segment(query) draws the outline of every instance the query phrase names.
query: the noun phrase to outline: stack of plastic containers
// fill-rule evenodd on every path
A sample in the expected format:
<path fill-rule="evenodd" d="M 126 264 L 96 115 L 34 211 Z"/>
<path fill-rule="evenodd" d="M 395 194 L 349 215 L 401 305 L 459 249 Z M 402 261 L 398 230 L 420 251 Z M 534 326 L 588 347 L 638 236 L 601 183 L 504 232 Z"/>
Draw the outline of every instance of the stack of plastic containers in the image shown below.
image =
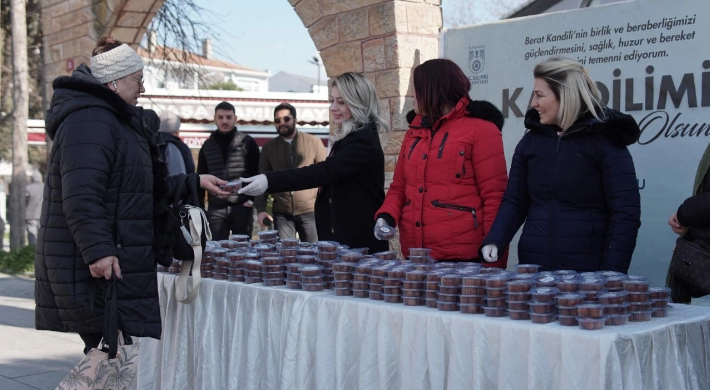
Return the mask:
<path fill-rule="evenodd" d="M 230 262 L 227 256 L 229 252 L 225 253 L 219 253 L 223 256 L 215 257 L 214 262 L 213 273 L 212 277 L 217 280 L 228 280 Z"/>
<path fill-rule="evenodd" d="M 671 299 L 671 289 L 664 287 L 653 287 L 648 290 L 649 291 L 652 304 L 653 316 L 656 317 L 666 317 L 669 306 Z"/>
<path fill-rule="evenodd" d="M 348 296 L 353 295 L 353 277 L 355 270 L 356 263 L 342 261 L 344 262 L 333 263 L 332 265 L 334 280 L 334 288 L 336 296 Z"/>
<path fill-rule="evenodd" d="M 377 267 L 372 267 L 371 271 L 369 289 L 369 298 L 373 300 L 384 300 L 384 279 L 387 275 L 387 271 L 393 266 L 390 264 L 384 264 L 380 263 Z"/>
<path fill-rule="evenodd" d="M 403 297 L 402 293 L 403 283 L 407 271 L 412 270 L 407 266 L 398 266 L 388 269 L 386 276 L 383 280 L 383 301 L 390 303 L 403 303 Z"/>
<path fill-rule="evenodd" d="M 409 260 L 414 264 L 429 264 L 433 262 L 430 256 L 431 249 L 425 248 L 410 248 Z"/>
<path fill-rule="evenodd" d="M 484 307 L 484 314 L 488 317 L 502 317 L 506 315 L 507 309 L 506 297 L 507 293 L 507 284 L 512 277 L 510 274 L 503 272 L 491 275 L 486 280 L 486 304 Z"/>
<path fill-rule="evenodd" d="M 275 245 L 278 243 L 278 231 L 276 230 L 268 230 L 266 231 L 262 231 L 257 233 L 259 239 L 259 243 Z"/>
<path fill-rule="evenodd" d="M 264 286 L 275 286 L 284 285 L 285 281 L 283 269 L 282 258 L 280 257 L 262 257 L 261 259 L 263 275 L 263 282 Z"/>
<path fill-rule="evenodd" d="M 425 283 L 427 275 L 426 271 L 413 269 L 406 272 L 404 281 L 402 283 L 402 291 L 403 303 L 408 306 L 417 306 L 424 305 L 425 300 L 424 299 Z"/>
<path fill-rule="evenodd" d="M 448 274 L 440 275 L 439 282 L 437 309 L 443 311 L 459 311 L 460 309 L 459 302 L 461 291 L 462 276 L 459 274 L 452 273 Z"/>
<path fill-rule="evenodd" d="M 282 239 L 280 243 L 279 256 L 281 256 L 283 264 L 297 263 L 298 250 L 300 242 L 298 239 L 290 239 Z"/>
<path fill-rule="evenodd" d="M 301 289 L 302 287 L 301 282 L 300 267 L 305 265 L 300 263 L 290 263 L 285 265 L 286 269 L 286 286 L 291 289 Z"/>
<path fill-rule="evenodd" d="M 324 290 L 325 286 L 323 271 L 324 268 L 320 265 L 314 264 L 310 264 L 308 265 L 303 265 L 299 268 L 299 272 L 301 277 L 301 282 L 302 290 L 307 291 L 320 291 Z"/>
<path fill-rule="evenodd" d="M 649 285 L 649 281 L 639 278 L 630 278 L 624 281 L 624 290 L 628 292 L 627 299 L 629 303 L 629 310 L 630 316 L 629 321 L 636 322 L 649 321 L 653 315 L 652 304 L 650 298 Z"/>
<path fill-rule="evenodd" d="M 223 247 L 215 247 L 211 252 L 211 257 L 205 258 L 204 254 L 200 267 L 201 277 L 206 278 L 212 278 L 215 272 L 219 270 L 220 265 L 217 264 L 216 260 L 220 258 L 226 258 L 227 254 L 230 250 Z"/>
<path fill-rule="evenodd" d="M 598 298 L 598 294 L 606 292 L 605 288 L 606 280 L 600 275 L 592 276 L 582 277 L 579 284 L 578 288 L 578 292 L 585 294 L 585 303 L 595 303 L 599 302 Z"/>
<path fill-rule="evenodd" d="M 425 295 L 425 305 L 430 308 L 438 308 L 439 289 L 439 285 L 441 276 L 446 274 L 449 272 L 446 270 L 440 269 L 431 271 L 427 274 L 425 288 L 426 286 Z"/>
<path fill-rule="evenodd" d="M 605 314 L 606 318 L 605 325 L 612 326 L 622 325 L 626 324 L 629 318 L 628 309 L 630 305 L 626 302 L 628 294 L 626 291 L 609 291 L 598 294 L 599 303 L 605 306 Z"/>
<path fill-rule="evenodd" d="M 260 260 L 255 259 L 243 260 L 244 272 L 244 282 L 248 284 L 259 283 L 263 281 L 263 277 L 262 264 Z M 252 254 L 247 254 L 248 256 Z"/>
<path fill-rule="evenodd" d="M 540 324 L 545 324 L 555 321 L 555 309 L 556 297 L 560 291 L 557 287 L 535 287 L 530 290 L 532 301 L 529 303 L 530 307 L 530 318 L 533 323 Z"/>
<path fill-rule="evenodd" d="M 558 310 L 558 319 L 560 324 L 566 326 L 577 326 L 578 324 L 577 318 L 578 314 L 577 306 L 582 305 L 586 295 L 575 292 L 563 292 L 557 296 Z"/>
<path fill-rule="evenodd" d="M 483 314 L 484 312 L 483 307 L 486 294 L 486 280 L 489 274 L 482 274 L 469 275 L 465 275 L 462 277 L 462 281 L 460 301 L 460 312 L 468 314 Z"/>
<path fill-rule="evenodd" d="M 227 253 L 227 257 L 229 260 L 229 271 L 228 280 L 235 282 L 244 282 L 244 273 L 243 262 L 246 258 L 246 254 L 244 252 L 232 251 Z"/>
<path fill-rule="evenodd" d="M 593 330 L 602 329 L 604 326 L 606 321 L 605 312 L 605 305 L 601 304 L 594 304 L 586 303 L 577 306 L 578 314 L 577 320 L 580 328 L 587 330 Z"/>
<path fill-rule="evenodd" d="M 323 276 L 325 284 L 325 288 L 332 288 L 334 278 L 332 264 L 338 260 L 338 242 L 322 241 L 316 242 L 317 252 L 317 263 L 323 267 Z"/>
<path fill-rule="evenodd" d="M 508 290 L 507 295 L 507 304 L 509 317 L 514 320 L 529 320 L 531 311 L 538 309 L 540 309 L 529 303 L 531 296 L 530 290 L 535 287 L 535 282 L 533 278 L 523 278 L 509 281 L 507 285 Z M 532 274 L 523 274 L 527 276 Z"/>
<path fill-rule="evenodd" d="M 363 259 L 356 265 L 353 277 L 353 296 L 360 298 L 369 298 L 370 281 L 370 277 L 372 273 L 372 268 L 379 265 L 379 261 L 375 259 Z"/>

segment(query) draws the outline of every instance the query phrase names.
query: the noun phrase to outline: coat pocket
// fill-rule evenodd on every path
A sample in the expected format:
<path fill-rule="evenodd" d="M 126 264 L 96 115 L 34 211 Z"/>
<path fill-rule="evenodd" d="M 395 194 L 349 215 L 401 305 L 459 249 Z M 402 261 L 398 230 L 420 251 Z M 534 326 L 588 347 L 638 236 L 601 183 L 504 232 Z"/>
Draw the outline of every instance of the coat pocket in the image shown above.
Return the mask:
<path fill-rule="evenodd" d="M 431 203 L 434 207 L 439 208 L 456 210 L 464 212 L 468 212 L 471 213 L 473 219 L 474 229 L 478 228 L 477 214 L 475 208 L 466 206 L 447 203 L 443 203 L 438 200 L 433 200 Z"/>

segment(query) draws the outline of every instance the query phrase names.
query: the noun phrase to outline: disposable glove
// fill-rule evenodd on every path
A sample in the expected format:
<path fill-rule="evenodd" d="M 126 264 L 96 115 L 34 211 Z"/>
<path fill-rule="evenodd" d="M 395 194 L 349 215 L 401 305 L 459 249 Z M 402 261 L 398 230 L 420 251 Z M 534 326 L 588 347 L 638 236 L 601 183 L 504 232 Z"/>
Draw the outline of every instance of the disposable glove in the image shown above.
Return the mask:
<path fill-rule="evenodd" d="M 483 259 L 488 262 L 494 262 L 498 260 L 498 249 L 496 245 L 492 244 L 486 244 L 481 250 L 482 256 L 483 254 Z"/>
<path fill-rule="evenodd" d="M 377 218 L 374 230 L 374 236 L 379 240 L 392 240 L 395 236 L 395 228 L 388 225 L 386 221 L 382 218 Z"/>
<path fill-rule="evenodd" d="M 263 174 L 247 178 L 241 178 L 242 182 L 243 182 L 242 187 L 238 192 L 238 194 L 243 194 L 251 196 L 255 196 L 263 194 L 268 188 L 268 178 Z M 245 183 L 249 183 L 249 185 L 245 186 L 243 184 Z"/>

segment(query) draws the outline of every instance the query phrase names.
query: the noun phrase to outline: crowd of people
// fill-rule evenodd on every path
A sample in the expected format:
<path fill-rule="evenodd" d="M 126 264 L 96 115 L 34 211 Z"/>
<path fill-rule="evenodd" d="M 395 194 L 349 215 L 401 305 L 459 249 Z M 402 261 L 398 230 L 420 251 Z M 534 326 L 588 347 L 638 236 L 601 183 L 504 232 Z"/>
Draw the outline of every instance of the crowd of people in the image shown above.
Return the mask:
<path fill-rule="evenodd" d="M 197 175 L 214 241 L 234 234 L 251 236 L 255 213 L 260 226 L 274 225 L 281 239 L 298 237 L 303 241 L 329 240 L 373 253 L 389 250 L 389 243 L 376 233 L 381 229 L 398 229 L 402 255 L 407 258 L 410 248 L 429 248 L 435 261 L 480 262 L 484 266 L 506 268 L 509 244 L 525 222 L 518 246 L 518 263 L 540 265 L 543 270 L 570 269 L 580 271 L 610 270 L 628 272 L 640 225 L 640 197 L 633 160 L 627 146 L 637 141 L 641 131 L 633 117 L 603 106 L 600 94 L 585 68 L 574 60 L 556 57 L 538 63 L 533 72 L 534 95 L 525 118 L 526 132 L 516 147 L 508 174 L 503 145 L 503 115 L 492 103 L 470 99 L 471 84 L 461 69 L 448 59 L 432 59 L 413 69 L 414 110 L 407 115 L 409 126 L 397 157 L 392 183 L 385 195 L 385 157 L 383 152 L 391 127 L 380 111 L 376 90 L 363 74 L 349 72 L 333 77 L 329 92 L 332 133 L 329 152 L 319 138 L 297 130 L 297 110 L 287 102 L 274 107 L 275 137 L 260 149 L 253 138 L 237 129 L 235 107 L 226 101 L 215 106 L 215 128 L 200 150 L 196 166 L 189 150 L 179 139 L 180 118 L 168 112 L 158 113 L 137 106 L 143 88 L 143 64 L 137 53 L 126 44 L 104 37 L 93 51 L 90 62 L 53 81 L 54 94 L 46 119 L 46 132 L 54 141 L 43 191 L 42 210 L 36 233 L 36 329 L 80 333 L 87 350 L 97 346 L 102 336 L 103 297 L 112 274 L 118 277 L 118 308 L 122 330 L 133 336 L 160 338 L 160 322 L 155 266 L 171 260 L 164 216 L 177 188 Z M 668 221 L 676 234 L 693 227 L 689 238 L 709 246 L 708 217 L 707 159 L 700 169 L 695 192 Z M 220 186 L 241 179 L 241 188 L 235 193 Z"/>

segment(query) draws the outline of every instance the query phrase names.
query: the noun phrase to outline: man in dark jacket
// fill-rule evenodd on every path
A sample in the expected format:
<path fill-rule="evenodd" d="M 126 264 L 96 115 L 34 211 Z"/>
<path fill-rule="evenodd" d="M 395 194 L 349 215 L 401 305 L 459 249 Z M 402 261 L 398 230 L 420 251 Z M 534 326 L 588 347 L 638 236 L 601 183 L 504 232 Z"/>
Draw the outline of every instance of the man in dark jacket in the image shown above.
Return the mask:
<path fill-rule="evenodd" d="M 324 145 L 319 138 L 307 133 L 299 132 L 296 128 L 296 109 L 291 104 L 283 103 L 274 108 L 274 122 L 279 136 L 267 142 L 262 148 L 259 166 L 259 173 L 269 172 L 302 167 L 324 161 L 327 155 Z M 273 201 L 272 211 L 273 217 L 266 212 L 267 194 L 263 194 L 256 197 L 256 206 L 259 224 L 264 227 L 264 220 L 275 220 L 275 228 L 279 231 L 279 238 L 296 238 L 296 231 L 302 241 L 313 242 L 318 240 L 314 210 L 314 205 L 318 191 L 317 188 L 304 190 L 275 193 L 271 194 Z"/>
<path fill-rule="evenodd" d="M 226 102 L 222 102 L 216 106 L 214 119 L 217 128 L 204 143 L 199 153 L 198 159 L 197 174 L 203 174 L 208 173 L 232 182 L 242 177 L 249 177 L 257 174 L 260 156 L 259 147 L 252 137 L 238 131 L 235 125 L 237 120 L 234 106 Z M 228 238 L 230 234 L 245 234 L 251 236 L 253 223 L 253 196 L 240 195 L 235 193 L 226 199 L 220 199 L 212 194 L 208 195 L 207 215 L 214 240 L 223 240 Z"/>

